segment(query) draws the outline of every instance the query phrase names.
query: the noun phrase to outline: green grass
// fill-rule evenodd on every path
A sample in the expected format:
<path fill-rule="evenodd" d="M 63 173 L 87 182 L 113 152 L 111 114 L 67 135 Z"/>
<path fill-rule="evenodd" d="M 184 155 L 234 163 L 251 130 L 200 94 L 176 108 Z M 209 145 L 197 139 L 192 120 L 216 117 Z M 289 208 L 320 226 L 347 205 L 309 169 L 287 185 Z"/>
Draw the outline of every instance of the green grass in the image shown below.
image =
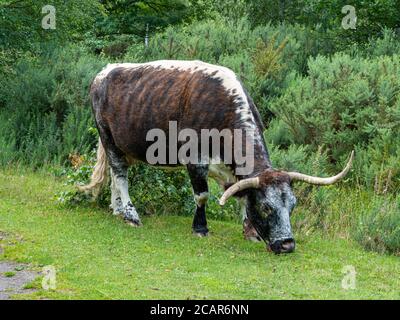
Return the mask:
<path fill-rule="evenodd" d="M 102 209 L 89 205 L 70 208 L 58 204 L 53 194 L 69 188 L 52 176 L 41 173 L 17 172 L 9 170 L 0 172 L 0 231 L 9 237 L 1 241 L 5 249 L 0 259 L 29 263 L 39 270 L 44 266 L 51 265 L 57 269 L 57 289 L 48 291 L 41 289 L 22 298 L 81 299 L 277 299 L 285 298 L 294 299 L 369 299 L 400 299 L 400 262 L 398 257 L 367 252 L 354 242 L 313 232 L 309 235 L 297 234 L 297 251 L 288 255 L 275 255 L 266 251 L 265 244 L 243 241 L 241 233 L 241 225 L 231 222 L 208 221 L 212 234 L 207 238 L 198 238 L 191 235 L 191 218 L 179 216 L 153 216 L 143 217 L 143 228 L 134 229 Z M 352 265 L 356 270 L 356 290 L 342 290 L 343 266 Z M 42 282 L 38 279 L 30 287 L 40 288 Z"/>

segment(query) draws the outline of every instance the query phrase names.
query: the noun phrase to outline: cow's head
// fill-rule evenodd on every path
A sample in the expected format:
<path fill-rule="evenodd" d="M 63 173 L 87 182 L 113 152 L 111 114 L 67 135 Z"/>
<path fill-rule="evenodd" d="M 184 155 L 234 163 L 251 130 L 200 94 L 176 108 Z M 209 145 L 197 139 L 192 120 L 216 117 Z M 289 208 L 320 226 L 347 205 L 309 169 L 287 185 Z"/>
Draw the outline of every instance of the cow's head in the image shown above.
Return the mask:
<path fill-rule="evenodd" d="M 228 198 L 234 195 L 247 197 L 247 215 L 258 234 L 263 240 L 269 243 L 270 249 L 276 253 L 288 253 L 294 251 L 295 245 L 295 241 L 292 233 L 290 221 L 290 216 L 296 204 L 296 200 L 291 187 L 291 181 L 303 181 L 311 184 L 320 185 L 327 185 L 335 183 L 344 177 L 350 169 L 354 156 L 353 151 L 345 168 L 336 176 L 325 178 L 315 177 L 296 172 L 288 172 L 269 169 L 254 177 L 241 180 L 229 187 L 220 199 L 220 204 L 224 205 Z"/>

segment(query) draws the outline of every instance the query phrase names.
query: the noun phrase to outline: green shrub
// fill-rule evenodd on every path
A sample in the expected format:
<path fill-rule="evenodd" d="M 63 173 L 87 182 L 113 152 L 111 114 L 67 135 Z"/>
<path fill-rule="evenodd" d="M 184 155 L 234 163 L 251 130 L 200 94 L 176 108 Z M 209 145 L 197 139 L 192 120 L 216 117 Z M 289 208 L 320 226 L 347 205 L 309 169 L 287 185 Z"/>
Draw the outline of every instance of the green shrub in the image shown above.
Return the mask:
<path fill-rule="evenodd" d="M 143 62 L 152 60 L 167 59 L 201 60 L 210 63 L 222 65 L 230 68 L 236 72 L 250 93 L 259 109 L 265 121 L 270 120 L 269 104 L 271 99 L 282 94 L 295 73 L 305 74 L 307 70 L 307 61 L 310 56 L 315 56 L 319 53 L 331 53 L 333 48 L 329 41 L 321 36 L 321 31 L 298 25 L 281 24 L 276 26 L 269 24 L 252 29 L 247 17 L 236 20 L 228 20 L 222 17 L 211 20 L 196 21 L 188 25 L 168 27 L 165 31 L 156 34 L 150 37 L 149 46 L 145 47 L 143 42 L 134 43 L 128 49 L 124 57 L 119 61 L 134 62 Z"/>
<path fill-rule="evenodd" d="M 395 33 L 395 31 L 390 29 L 385 28 L 381 37 L 372 38 L 366 45 L 363 50 L 359 50 L 359 54 L 367 56 L 374 57 L 386 55 L 390 56 L 396 54 L 400 54 L 400 35 Z"/>
<path fill-rule="evenodd" d="M 284 94 L 273 102 L 270 107 L 277 117 L 282 120 L 280 129 L 275 128 L 276 132 L 287 130 L 292 143 L 302 145 L 309 145 L 312 152 L 321 146 L 328 151 L 329 159 L 332 164 L 336 164 L 335 170 L 339 170 L 352 149 L 365 150 L 362 161 L 356 158 L 355 168 L 362 183 L 373 184 L 376 176 L 372 177 L 367 173 L 370 168 L 385 168 L 386 175 L 391 174 L 391 184 L 392 190 L 398 186 L 400 170 L 400 164 L 397 160 L 400 146 L 400 81 L 400 56 L 382 56 L 371 59 L 352 58 L 344 54 L 337 54 L 331 58 L 319 56 L 309 61 L 309 77 L 298 76 L 293 80 Z"/>
<path fill-rule="evenodd" d="M 144 164 L 137 164 L 130 167 L 128 173 L 129 191 L 132 202 L 139 213 L 144 215 L 165 214 L 193 216 L 196 206 L 193 197 L 192 187 L 189 178 L 185 169 L 170 170 L 166 170 Z M 226 220 L 240 220 L 239 206 L 235 200 L 230 200 L 223 208 L 217 203 L 223 192 L 217 184 L 210 179 L 209 182 L 210 196 L 207 206 L 207 217 L 211 219 Z M 78 166 L 66 167 L 60 170 L 54 170 L 53 173 L 66 179 L 66 184 L 74 186 L 87 183 L 89 180 L 97 158 L 94 150 L 87 155 L 80 156 L 81 161 Z M 76 189 L 72 189 L 55 195 L 60 203 L 69 206 L 91 202 L 91 199 Z M 101 206 L 107 208 L 111 202 L 111 191 L 108 182 L 102 190 L 96 202 Z"/>
<path fill-rule="evenodd" d="M 295 171 L 317 176 L 326 176 L 327 168 L 327 154 L 322 152 L 322 149 L 319 149 L 315 152 L 310 151 L 310 147 L 301 145 L 291 145 L 286 149 L 280 149 L 272 143 L 269 147 L 270 156 L 273 166 L 282 170 L 289 171 Z M 324 224 L 324 217 L 330 209 L 330 200 L 333 196 L 331 189 L 326 187 L 317 187 L 302 183 L 294 183 L 293 187 L 298 199 L 298 207 L 306 206 L 308 211 L 312 213 L 311 215 L 306 215 L 301 222 L 297 221 L 298 229 L 328 228 Z M 268 129 L 265 135 L 268 135 Z"/>
<path fill-rule="evenodd" d="M 267 130 L 264 133 L 265 139 L 267 142 L 267 144 L 271 144 L 286 149 L 291 145 L 294 144 L 291 142 L 295 139 L 291 136 L 291 131 L 287 130 L 286 126 L 282 119 L 278 118 L 274 118 L 269 122 Z"/>
<path fill-rule="evenodd" d="M 376 251 L 380 253 L 389 253 L 397 255 L 400 255 L 400 196 L 395 199 L 385 198 L 376 198 L 372 207 L 369 212 L 362 216 L 358 224 L 354 230 L 354 238 L 363 246 L 367 249 Z"/>
<path fill-rule="evenodd" d="M 3 105 L 0 109 L 0 133 L 2 133 L 0 140 L 0 159 L 2 164 L 16 161 L 36 167 L 49 163 L 62 163 L 66 161 L 69 154 L 78 152 L 82 154 L 94 147 L 95 140 L 88 130 L 93 125 L 93 121 L 88 92 L 90 83 L 95 74 L 102 68 L 105 63 L 97 58 L 88 54 L 84 49 L 73 47 L 68 47 L 49 52 L 36 59 L 23 59 L 16 64 L 15 73 L 8 76 L 0 90 L 0 100 Z"/>

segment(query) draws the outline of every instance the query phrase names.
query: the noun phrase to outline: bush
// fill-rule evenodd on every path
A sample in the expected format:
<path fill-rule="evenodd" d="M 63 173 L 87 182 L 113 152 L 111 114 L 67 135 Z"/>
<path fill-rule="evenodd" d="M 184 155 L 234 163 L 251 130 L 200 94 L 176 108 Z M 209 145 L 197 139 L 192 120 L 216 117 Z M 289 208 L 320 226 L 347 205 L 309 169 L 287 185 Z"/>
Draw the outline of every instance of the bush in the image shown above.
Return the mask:
<path fill-rule="evenodd" d="M 88 90 L 91 80 L 104 64 L 101 60 L 86 53 L 85 49 L 80 49 L 76 47 L 68 47 L 50 52 L 36 59 L 23 59 L 16 64 L 15 73 L 8 76 L 0 90 L 0 99 L 3 105 L 0 109 L 0 124 L 1 142 L 0 160 L 2 164 L 8 163 L 15 160 L 34 167 L 41 166 L 46 163 L 62 163 L 66 161 L 69 154 L 75 152 L 86 153 L 94 146 L 95 140 L 89 129 L 94 124 L 89 99 Z"/>
<path fill-rule="evenodd" d="M 247 18 L 242 18 L 238 20 L 228 20 L 222 17 L 212 20 L 196 21 L 188 25 L 168 27 L 164 32 L 158 33 L 150 37 L 149 46 L 145 47 L 142 42 L 136 43 L 129 47 L 125 56 L 121 61 L 132 62 L 143 62 L 152 60 L 167 59 L 201 60 L 206 62 L 225 66 L 234 70 L 250 93 L 259 109 L 265 121 L 270 121 L 269 103 L 271 99 L 282 94 L 291 78 L 293 72 L 303 74 L 307 72 L 307 61 L 310 56 L 315 56 L 319 53 L 330 53 L 333 49 L 329 39 L 322 38 L 320 31 L 297 25 L 280 24 L 276 26 L 269 24 L 252 29 Z"/>
<path fill-rule="evenodd" d="M 34 53 L 25 52 L 20 48 L 0 50 L 0 165 L 18 162 L 36 167 L 49 163 L 67 165 L 70 153 L 77 156 L 89 154 L 96 142 L 93 118 L 90 106 L 88 87 L 94 75 L 108 62 L 116 60 L 126 62 L 142 62 L 159 59 L 197 59 L 226 66 L 235 71 L 253 98 L 268 128 L 266 138 L 274 167 L 304 172 L 315 175 L 328 175 L 341 169 L 351 149 L 356 149 L 356 159 L 351 176 L 357 189 L 365 186 L 381 195 L 400 190 L 400 112 L 399 41 L 395 31 L 385 30 L 382 37 L 372 39 L 364 45 L 343 46 L 347 53 L 332 54 L 337 50 L 340 39 L 332 39 L 320 28 L 287 23 L 252 25 L 248 18 L 237 18 L 246 1 L 231 0 L 231 4 L 238 3 L 239 8 L 224 4 L 217 8 L 219 12 L 227 12 L 236 19 L 226 19 L 213 12 L 215 18 L 171 27 L 150 36 L 149 46 L 145 47 L 143 39 L 130 35 L 112 35 L 96 38 L 93 31 L 80 32 L 92 19 L 79 26 L 66 38 L 79 39 L 86 35 L 84 42 L 61 49 L 47 47 L 42 42 Z M 150 214 L 161 212 L 193 215 L 194 206 L 189 181 L 184 171 L 169 173 L 155 168 L 139 165 L 130 170 L 130 193 L 139 213 Z M 335 187 L 316 188 L 300 184 L 296 188 L 301 208 L 314 212 L 295 222 L 306 229 L 321 228 L 326 231 L 341 220 L 333 211 L 343 212 L 339 202 L 333 199 L 338 191 Z M 212 193 L 208 206 L 208 217 L 222 219 L 237 219 L 239 208 L 232 199 L 223 209 L 215 202 L 222 192 L 216 184 L 210 183 Z M 93 163 L 88 156 L 79 169 L 66 168 L 63 175 L 68 175 L 70 182 L 83 182 L 89 177 Z M 83 201 L 73 193 L 67 192 L 60 197 L 66 202 Z M 110 190 L 106 188 L 98 202 L 108 206 Z"/>
<path fill-rule="evenodd" d="M 129 188 L 129 194 L 134 205 L 140 215 L 167 214 L 193 216 L 196 206 L 193 198 L 192 185 L 185 169 L 167 170 L 143 164 L 135 164 L 129 168 L 128 176 Z M 59 170 L 53 169 L 54 173 L 58 176 L 66 178 L 67 185 L 75 186 L 79 184 L 84 184 L 88 183 L 94 167 L 96 159 L 96 153 L 94 149 L 89 155 L 72 155 L 70 158 L 72 166 Z M 235 200 L 230 200 L 223 208 L 217 203 L 223 192 L 214 181 L 209 180 L 210 197 L 207 206 L 207 217 L 211 219 L 226 220 L 240 220 L 239 207 Z M 68 191 L 64 191 L 56 196 L 60 203 L 68 206 L 86 203 L 92 201 L 86 195 L 74 189 Z M 108 208 L 111 202 L 111 191 L 108 183 L 106 184 L 96 201 L 98 205 Z"/>
<path fill-rule="evenodd" d="M 275 132 L 286 130 L 290 132 L 291 143 L 310 146 L 312 152 L 321 147 L 328 151 L 329 161 L 336 166 L 335 170 L 339 170 L 351 150 L 355 148 L 363 155 L 363 161 L 357 160 L 355 166 L 359 178 L 362 182 L 370 185 L 375 183 L 376 175 L 372 177 L 367 173 L 370 168 L 385 168 L 386 176 L 391 173 L 392 189 L 397 187 L 400 176 L 400 164 L 397 160 L 400 146 L 400 81 L 400 56 L 395 55 L 391 57 L 383 56 L 371 59 L 352 58 L 344 54 L 337 54 L 331 58 L 319 56 L 309 61 L 309 77 L 298 76 L 292 81 L 285 93 L 271 104 L 271 109 L 278 118 L 282 120 L 280 129 L 275 128 Z"/>
<path fill-rule="evenodd" d="M 400 255 L 400 196 L 395 199 L 376 198 L 372 207 L 369 212 L 362 216 L 354 231 L 354 238 L 363 246 L 367 249 L 376 251 L 380 253 L 389 253 L 397 255 Z"/>
<path fill-rule="evenodd" d="M 366 46 L 364 50 L 359 50 L 359 53 L 366 56 L 373 57 L 381 56 L 386 55 L 390 56 L 396 54 L 400 54 L 400 35 L 395 33 L 395 31 L 388 29 L 384 29 L 381 37 L 374 38 L 369 41 Z"/>
<path fill-rule="evenodd" d="M 285 149 L 281 149 L 272 143 L 269 147 L 271 161 L 274 167 L 287 171 L 295 171 L 317 176 L 326 176 L 327 160 L 327 156 L 320 148 L 315 152 L 310 151 L 309 146 L 296 145 L 292 145 Z M 319 228 L 327 229 L 331 226 L 326 225 L 325 221 L 325 217 L 330 210 L 331 204 L 331 200 L 334 196 L 334 192 L 328 187 L 316 187 L 306 184 L 298 184 L 294 183 L 293 186 L 298 202 L 298 207 L 302 208 L 306 207 L 309 214 L 302 216 L 294 221 L 294 225 L 297 226 L 297 230 L 309 230 Z M 266 133 L 268 136 L 269 129 Z"/>

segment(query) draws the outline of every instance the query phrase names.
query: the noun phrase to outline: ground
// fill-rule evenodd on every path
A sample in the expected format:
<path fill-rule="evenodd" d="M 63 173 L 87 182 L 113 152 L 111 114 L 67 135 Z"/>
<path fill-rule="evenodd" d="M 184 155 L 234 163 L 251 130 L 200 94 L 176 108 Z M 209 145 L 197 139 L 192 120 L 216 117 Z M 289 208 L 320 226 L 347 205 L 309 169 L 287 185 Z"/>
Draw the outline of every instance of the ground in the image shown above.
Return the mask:
<path fill-rule="evenodd" d="M 197 238 L 191 234 L 191 218 L 168 214 L 143 217 L 143 228 L 132 228 L 104 209 L 89 205 L 69 208 L 57 203 L 54 194 L 67 188 L 62 182 L 49 174 L 37 173 L 19 173 L 9 170 L 0 172 L 0 232 L 4 235 L 0 240 L 0 262 L 9 266 L 25 265 L 24 270 L 35 273 L 36 279 L 26 285 L 30 290 L 15 290 L 10 297 L 21 299 L 228 299 L 385 299 L 400 299 L 400 265 L 398 257 L 367 252 L 351 241 L 315 233 L 297 237 L 297 248 L 295 253 L 286 255 L 275 255 L 266 251 L 265 244 L 243 241 L 240 224 L 231 222 L 209 221 L 211 233 L 208 238 Z M 53 266 L 56 271 L 56 288 L 52 290 L 43 290 L 40 272 L 44 266 Z M 355 289 L 342 289 L 344 266 L 354 266 L 356 273 Z M 17 279 L 18 273 L 14 268 L 4 270 L 0 267 L 1 278 Z"/>
<path fill-rule="evenodd" d="M 24 294 L 36 291 L 35 290 L 28 285 L 40 274 L 36 272 L 28 270 L 29 266 L 12 262 L 0 261 L 0 300 L 7 300 L 16 295 L 17 294 Z"/>

